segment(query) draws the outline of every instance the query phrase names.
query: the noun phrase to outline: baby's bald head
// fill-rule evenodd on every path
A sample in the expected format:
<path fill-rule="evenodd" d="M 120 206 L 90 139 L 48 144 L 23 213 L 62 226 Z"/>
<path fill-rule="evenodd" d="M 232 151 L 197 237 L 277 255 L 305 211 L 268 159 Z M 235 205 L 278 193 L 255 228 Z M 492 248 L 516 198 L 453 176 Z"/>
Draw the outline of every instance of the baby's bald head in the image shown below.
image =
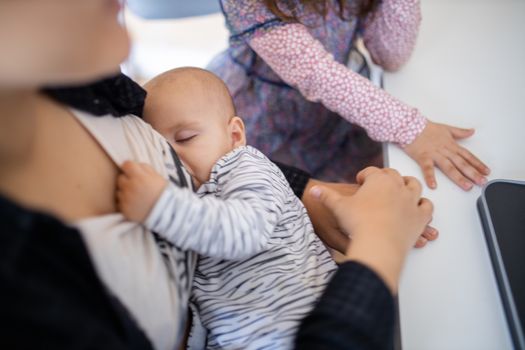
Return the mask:
<path fill-rule="evenodd" d="M 164 73 L 156 77 L 146 84 L 147 94 L 143 117 L 145 121 L 149 123 L 170 142 L 186 167 L 199 183 L 204 183 L 209 178 L 212 167 L 220 158 L 235 148 L 246 145 L 244 124 L 240 118 L 236 116 L 233 102 L 226 86 L 217 76 L 205 70 L 197 68 L 178 68 Z"/>
<path fill-rule="evenodd" d="M 224 82 L 214 74 L 204 69 L 193 67 L 183 67 L 167 71 L 157 76 L 148 82 L 144 87 L 147 91 L 149 96 L 154 99 L 157 94 L 167 94 L 173 97 L 175 104 L 175 99 L 181 109 L 186 104 L 198 105 L 199 109 L 205 109 L 209 112 L 205 117 L 221 117 L 227 120 L 234 116 L 236 113 L 232 99 L 228 89 Z M 146 103 L 145 113 L 147 119 L 151 117 L 153 113 L 148 113 L 148 103 Z"/>

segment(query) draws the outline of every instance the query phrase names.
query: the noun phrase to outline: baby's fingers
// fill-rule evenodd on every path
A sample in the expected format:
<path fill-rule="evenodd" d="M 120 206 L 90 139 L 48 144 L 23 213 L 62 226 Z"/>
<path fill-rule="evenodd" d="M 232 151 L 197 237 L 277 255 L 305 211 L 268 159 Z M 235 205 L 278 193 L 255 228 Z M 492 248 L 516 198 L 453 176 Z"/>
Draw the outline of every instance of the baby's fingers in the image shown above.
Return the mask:
<path fill-rule="evenodd" d="M 141 170 L 141 166 L 139 163 L 132 161 L 125 161 L 121 166 L 121 171 L 125 174 L 131 176 L 135 175 L 136 174 Z"/>
<path fill-rule="evenodd" d="M 131 181 L 126 175 L 122 174 L 120 174 L 117 179 L 117 188 L 119 191 L 119 192 L 124 190 L 129 187 L 130 181 Z"/>

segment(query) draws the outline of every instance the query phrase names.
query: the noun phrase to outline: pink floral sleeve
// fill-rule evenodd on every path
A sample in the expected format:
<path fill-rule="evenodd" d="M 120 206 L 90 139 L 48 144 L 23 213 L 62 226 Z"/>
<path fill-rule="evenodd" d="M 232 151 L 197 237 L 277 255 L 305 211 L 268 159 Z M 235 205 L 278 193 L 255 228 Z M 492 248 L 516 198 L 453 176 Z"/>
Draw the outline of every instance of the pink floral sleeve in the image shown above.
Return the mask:
<path fill-rule="evenodd" d="M 369 15 L 364 24 L 364 30 L 363 37 L 365 45 L 369 51 L 375 63 L 376 63 L 388 71 L 394 71 L 398 69 L 407 61 L 411 54 L 415 45 L 421 20 L 420 0 L 384 0 L 375 12 Z"/>
<path fill-rule="evenodd" d="M 408 106 L 382 90 L 374 86 L 371 82 L 334 60 L 333 56 L 324 49 L 323 45 L 310 34 L 304 25 L 297 23 L 276 27 L 262 35 L 253 37 L 249 43 L 256 52 L 286 83 L 297 88 L 308 100 L 321 103 L 330 110 L 337 113 L 347 120 L 363 127 L 374 140 L 385 142 L 394 142 L 404 146 L 411 143 L 426 125 L 426 120 L 417 109 Z"/>

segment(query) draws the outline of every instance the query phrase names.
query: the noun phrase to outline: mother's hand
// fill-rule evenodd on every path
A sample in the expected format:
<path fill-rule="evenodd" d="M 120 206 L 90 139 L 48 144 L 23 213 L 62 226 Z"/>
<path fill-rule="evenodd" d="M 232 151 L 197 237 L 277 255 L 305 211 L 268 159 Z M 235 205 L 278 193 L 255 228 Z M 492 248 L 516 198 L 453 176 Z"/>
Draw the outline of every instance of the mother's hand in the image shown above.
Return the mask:
<path fill-rule="evenodd" d="M 360 184 L 336 183 L 325 182 L 313 179 L 310 179 L 305 189 L 302 199 L 304 205 L 312 222 L 315 232 L 325 244 L 343 254 L 345 253 L 350 243 L 351 232 L 345 232 L 339 225 L 334 215 L 334 211 L 327 207 L 310 193 L 310 189 L 315 186 L 319 185 L 332 190 L 343 196 L 352 196 L 359 188 Z M 439 234 L 437 230 L 431 226 L 427 226 L 414 245 L 417 249 L 425 246 L 428 241 L 433 241 L 437 239 Z"/>
<path fill-rule="evenodd" d="M 320 185 L 324 187 L 329 188 L 343 196 L 352 196 L 360 186 L 356 184 L 331 183 L 310 179 L 304 191 L 302 201 L 312 222 L 315 232 L 325 244 L 341 253 L 345 252 L 350 241 L 349 234 L 340 228 L 336 220 L 332 210 L 328 208 L 321 202 L 311 195 L 310 190 L 313 186 Z"/>
<path fill-rule="evenodd" d="M 433 209 L 432 203 L 428 200 L 421 197 L 422 187 L 418 180 L 412 177 L 401 177 L 399 173 L 392 169 L 381 169 L 370 167 L 360 172 L 357 177 L 358 182 L 363 184 L 354 195 L 346 196 L 340 194 L 329 187 L 321 186 L 315 186 L 308 191 L 314 198 L 318 198 L 324 205 L 332 210 L 339 226 L 348 232 L 352 231 L 352 241 L 346 252 L 346 259 L 360 262 L 375 270 L 384 280 L 393 293 L 397 292 L 397 287 L 402 267 L 410 246 L 414 245 L 419 234 L 431 220 Z"/>

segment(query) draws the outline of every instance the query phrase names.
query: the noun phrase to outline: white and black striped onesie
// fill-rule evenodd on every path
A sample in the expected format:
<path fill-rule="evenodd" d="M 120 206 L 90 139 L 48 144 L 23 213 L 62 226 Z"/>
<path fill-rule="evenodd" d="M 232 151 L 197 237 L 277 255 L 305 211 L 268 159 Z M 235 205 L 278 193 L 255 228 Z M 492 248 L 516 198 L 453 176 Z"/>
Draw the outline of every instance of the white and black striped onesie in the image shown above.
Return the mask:
<path fill-rule="evenodd" d="M 288 349 L 292 347 L 295 334 L 300 321 L 310 312 L 336 269 L 336 265 L 325 247 L 315 233 L 304 206 L 294 194 L 283 174 L 272 162 L 256 149 L 248 146 L 237 148 L 220 159 L 212 169 L 210 180 L 199 188 L 197 194 L 171 185 L 163 192 L 146 221 L 148 227 L 181 248 L 192 250 L 200 254 L 192 291 L 192 299 L 207 335 L 205 341 L 207 349 Z"/>

